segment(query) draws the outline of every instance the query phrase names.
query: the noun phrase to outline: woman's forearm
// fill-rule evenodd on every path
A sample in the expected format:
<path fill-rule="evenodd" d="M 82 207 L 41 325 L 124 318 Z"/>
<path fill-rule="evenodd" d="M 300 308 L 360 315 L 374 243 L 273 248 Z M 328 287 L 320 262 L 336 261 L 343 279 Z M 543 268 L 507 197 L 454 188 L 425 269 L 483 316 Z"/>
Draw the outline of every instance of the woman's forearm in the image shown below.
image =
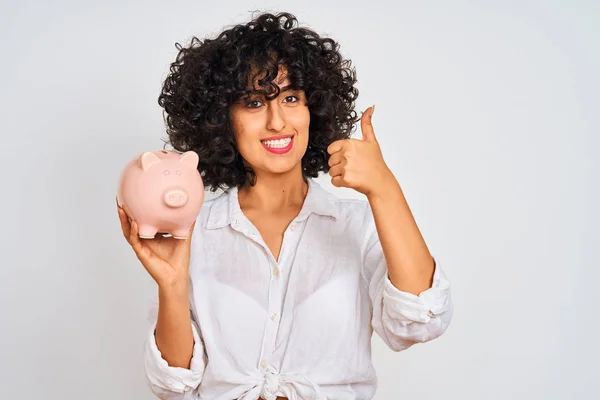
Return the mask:
<path fill-rule="evenodd" d="M 391 174 L 385 184 L 381 186 L 381 191 L 368 195 L 383 251 L 387 262 L 390 280 L 394 286 L 400 290 L 417 295 L 431 287 L 434 271 L 434 261 L 416 223 L 399 184 Z"/>
<path fill-rule="evenodd" d="M 167 288 L 159 287 L 159 304 L 158 317 L 155 335 L 157 347 L 160 351 L 162 356 L 167 362 L 169 366 L 189 369 L 193 351 L 194 342 L 191 324 L 190 308 L 187 283 L 177 286 L 171 286 Z"/>

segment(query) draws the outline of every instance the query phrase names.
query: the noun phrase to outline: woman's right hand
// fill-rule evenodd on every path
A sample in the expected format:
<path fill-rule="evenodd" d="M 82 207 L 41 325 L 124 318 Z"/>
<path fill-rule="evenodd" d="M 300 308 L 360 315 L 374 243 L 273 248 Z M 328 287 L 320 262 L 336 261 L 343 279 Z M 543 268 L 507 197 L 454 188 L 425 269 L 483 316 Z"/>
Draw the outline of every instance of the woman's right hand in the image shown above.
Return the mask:
<path fill-rule="evenodd" d="M 131 246 L 141 263 L 158 285 L 160 287 L 171 287 L 175 285 L 188 285 L 191 241 L 195 222 L 192 225 L 187 239 L 175 239 L 171 237 L 163 237 L 159 234 L 153 239 L 140 239 L 138 235 L 138 226 L 136 221 L 131 221 L 129 217 L 122 208 L 117 204 L 118 212 L 122 230 L 124 237 Z"/>

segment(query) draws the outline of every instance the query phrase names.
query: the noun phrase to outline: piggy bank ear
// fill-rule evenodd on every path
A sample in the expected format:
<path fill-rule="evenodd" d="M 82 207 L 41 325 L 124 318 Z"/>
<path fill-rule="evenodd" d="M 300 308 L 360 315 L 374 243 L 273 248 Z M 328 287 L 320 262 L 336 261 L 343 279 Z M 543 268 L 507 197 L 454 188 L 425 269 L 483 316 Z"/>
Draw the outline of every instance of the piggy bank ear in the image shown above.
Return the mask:
<path fill-rule="evenodd" d="M 180 156 L 180 162 L 194 169 L 198 167 L 199 160 L 199 156 L 193 151 L 187 151 Z"/>
<path fill-rule="evenodd" d="M 160 158 L 155 154 L 152 152 L 145 152 L 141 155 L 140 160 L 141 166 L 144 171 L 148 170 L 150 167 L 159 162 L 160 162 Z"/>

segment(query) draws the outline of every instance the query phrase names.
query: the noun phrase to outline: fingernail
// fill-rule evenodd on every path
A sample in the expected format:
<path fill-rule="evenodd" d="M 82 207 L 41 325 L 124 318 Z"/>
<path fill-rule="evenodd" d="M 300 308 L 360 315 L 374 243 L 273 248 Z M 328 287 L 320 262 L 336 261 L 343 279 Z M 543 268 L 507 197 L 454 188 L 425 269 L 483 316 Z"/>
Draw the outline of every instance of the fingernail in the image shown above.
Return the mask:
<path fill-rule="evenodd" d="M 372 107 L 371 114 L 371 116 L 374 114 L 375 106 L 374 104 Z"/>

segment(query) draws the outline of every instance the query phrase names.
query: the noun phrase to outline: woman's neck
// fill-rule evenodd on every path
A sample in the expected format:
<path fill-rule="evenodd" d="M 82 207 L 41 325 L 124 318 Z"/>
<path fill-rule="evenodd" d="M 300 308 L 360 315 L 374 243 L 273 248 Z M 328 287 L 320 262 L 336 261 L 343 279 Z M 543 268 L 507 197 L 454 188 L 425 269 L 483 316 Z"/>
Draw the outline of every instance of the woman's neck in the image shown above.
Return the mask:
<path fill-rule="evenodd" d="M 257 174 L 256 178 L 256 182 L 254 186 L 247 185 L 239 189 L 238 194 L 239 203 L 242 210 L 247 209 L 257 209 L 270 212 L 274 212 L 292 209 L 301 209 L 308 191 L 308 185 L 301 172 L 299 173 L 270 175 L 262 174 Z"/>

